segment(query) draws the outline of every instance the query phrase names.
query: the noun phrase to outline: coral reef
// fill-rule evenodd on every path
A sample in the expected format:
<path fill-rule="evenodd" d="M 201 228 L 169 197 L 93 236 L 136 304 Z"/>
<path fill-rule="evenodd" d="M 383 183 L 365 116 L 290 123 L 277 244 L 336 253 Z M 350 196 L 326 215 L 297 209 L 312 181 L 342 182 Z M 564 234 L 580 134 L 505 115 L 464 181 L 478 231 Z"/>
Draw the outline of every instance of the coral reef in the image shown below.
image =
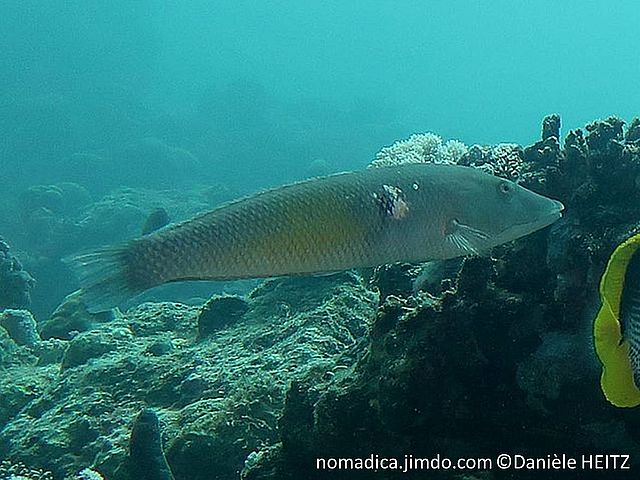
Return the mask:
<path fill-rule="evenodd" d="M 198 334 L 199 338 L 203 338 L 226 326 L 241 320 L 243 316 L 249 309 L 249 304 L 244 298 L 232 295 L 215 295 L 204 304 L 198 317 Z"/>
<path fill-rule="evenodd" d="M 100 473 L 93 469 L 89 468 L 85 468 L 78 473 L 76 477 L 76 480 L 105 480 L 103 476 Z"/>
<path fill-rule="evenodd" d="M 80 299 L 79 290 L 66 297 L 58 307 L 53 312 L 49 318 L 40 323 L 40 333 L 43 339 L 56 338 L 65 340 L 69 340 L 79 333 L 84 332 L 93 328 L 98 324 L 113 320 L 119 314 L 114 310 L 108 311 L 95 314 L 88 311 L 85 305 Z"/>
<path fill-rule="evenodd" d="M 408 294 L 408 285 L 417 280 L 413 268 L 390 267 L 372 277 L 372 284 L 380 289 L 381 301 L 371 333 L 367 355 L 361 358 L 350 375 L 337 379 L 323 391 L 301 382 L 291 384 L 280 424 L 280 443 L 255 454 L 242 472 L 245 479 L 326 478 L 315 469 L 315 457 L 366 457 L 371 453 L 400 458 L 407 453 L 428 457 L 444 452 L 452 458 L 476 455 L 493 457 L 502 451 L 542 456 L 556 451 L 578 456 L 585 452 L 629 453 L 636 469 L 640 445 L 638 411 L 618 411 L 608 406 L 599 389 L 600 369 L 592 349 L 591 324 L 597 302 L 598 282 L 609 254 L 620 241 L 640 229 L 640 154 L 636 142 L 637 120 L 625 131 L 622 120 L 612 118 L 591 123 L 586 129 L 569 132 L 563 148 L 559 141 L 560 118 L 552 115 L 543 121 L 542 140 L 529 147 L 472 147 L 459 163 L 483 167 L 482 163 L 490 163 L 492 172 L 512 178 L 535 190 L 565 202 L 566 217 L 547 230 L 494 249 L 492 258 L 465 259 L 451 283 L 440 283 L 444 288 Z M 537 473 L 492 471 L 488 478 L 535 478 Z M 459 478 L 455 472 L 438 472 L 435 478 Z M 401 478 L 406 475 L 385 471 L 380 478 Z M 579 478 L 597 478 L 595 472 L 580 472 Z"/>
<path fill-rule="evenodd" d="M 516 181 L 520 181 L 525 166 L 524 159 L 524 151 L 521 146 L 507 143 L 489 146 L 475 145 L 468 147 L 462 142 L 455 140 L 444 142 L 440 136 L 432 133 L 412 134 L 408 139 L 399 141 L 390 146 L 382 148 L 368 166 L 373 167 L 386 166 L 407 163 L 445 163 L 476 167 L 489 173 Z M 556 118 L 552 116 L 545 120 L 543 132 L 545 141 L 554 138 L 548 132 L 555 132 L 556 123 L 552 120 Z M 558 130 L 560 121 L 558 116 L 557 121 Z"/>
<path fill-rule="evenodd" d="M 31 275 L 23 269 L 22 265 L 18 259 L 9 252 L 10 249 L 7 243 L 0 237 L 0 310 L 4 308 L 25 308 L 29 306 L 31 302 L 31 291 L 35 285 L 35 281 Z"/>
<path fill-rule="evenodd" d="M 57 185 L 35 185 L 28 188 L 19 196 L 17 208 L 21 222 L 21 241 L 30 251 L 35 250 L 45 254 L 55 253 L 60 243 L 66 240 L 63 236 L 63 229 L 68 228 L 68 224 L 64 220 L 78 213 L 82 208 L 90 203 L 90 195 L 84 188 L 74 183 L 66 182 Z"/>
<path fill-rule="evenodd" d="M 488 173 L 515 181 L 519 181 L 522 174 L 523 164 L 523 149 L 519 145 L 513 144 L 501 144 L 494 146 L 484 146 L 474 145 L 461 157 L 457 163 L 461 165 L 475 167 L 485 171 Z"/>
<path fill-rule="evenodd" d="M 129 445 L 129 453 L 128 462 L 130 473 L 132 478 L 142 480 L 174 480 L 174 477 L 166 460 L 163 449 L 158 417 L 152 409 L 144 409 L 139 413 L 134 422 L 131 433 Z"/>
<path fill-rule="evenodd" d="M 55 480 L 55 476 L 52 472 L 30 467 L 21 462 L 13 463 L 7 460 L 0 462 L 0 480 Z M 70 480 L 105 480 L 103 476 L 94 470 L 89 468 L 85 468 L 76 475 L 66 477 Z"/>
<path fill-rule="evenodd" d="M 557 114 L 547 115 L 543 120 L 542 125 L 542 142 L 544 142 L 551 137 L 555 137 L 557 141 L 560 139 L 561 117 Z"/>
<path fill-rule="evenodd" d="M 23 310 L 7 309 L 0 313 L 0 327 L 3 327 L 16 344 L 21 345 L 34 346 L 41 340 L 37 330 L 37 325 L 35 320 L 29 311 Z"/>
<path fill-rule="evenodd" d="M 376 155 L 375 159 L 370 164 L 371 167 L 385 166 L 394 165 L 402 163 L 420 163 L 424 162 L 435 163 L 457 163 L 463 155 L 467 152 L 467 148 L 463 143 L 456 140 L 450 140 L 444 143 L 440 136 L 432 133 L 410 135 L 408 139 L 396 142 L 392 145 L 381 149 Z"/>
<path fill-rule="evenodd" d="M 335 378 L 343 376 L 364 351 L 369 320 L 373 317 L 378 298 L 359 276 L 349 273 L 327 277 L 272 280 L 264 283 L 246 298 L 248 309 L 241 318 L 226 322 L 205 338 L 198 338 L 198 321 L 202 308 L 172 303 L 143 304 L 105 322 L 95 322 L 90 329 L 67 340 L 55 340 L 65 347 L 64 359 L 41 366 L 35 353 L 10 341 L 13 361 L 0 370 L 0 396 L 11 400 L 11 408 L 1 405 L 0 457 L 34 464 L 37 459 L 47 459 L 45 466 L 58 480 L 91 464 L 109 480 L 133 480 L 127 461 L 132 420 L 145 408 L 153 407 L 163 421 L 166 458 L 176 479 L 211 480 L 214 470 L 219 478 L 236 478 L 249 454 L 277 441 L 277 426 L 289 382 L 296 379 L 323 388 Z"/>
<path fill-rule="evenodd" d="M 613 116 L 560 136 L 560 118 L 554 114 L 543 121 L 540 141 L 525 147 L 508 144 L 450 149 L 436 136 L 418 136 L 382 150 L 374 164 L 393 164 L 400 161 L 450 161 L 485 169 L 564 202 L 566 216 L 546 230 L 494 249 L 490 256 L 421 265 L 391 265 L 368 271 L 321 277 L 278 279 L 262 282 L 248 294 L 214 296 L 203 307 L 176 303 L 149 303 L 103 318 L 91 318 L 70 296 L 42 330 L 44 340 L 31 345 L 19 345 L 0 329 L 0 422 L 0 456 L 46 468 L 58 480 L 92 464 L 110 480 L 144 478 L 130 464 L 132 452 L 141 450 L 143 459 L 158 458 L 162 443 L 167 464 L 176 480 L 230 479 L 240 477 L 249 480 L 325 479 L 330 474 L 314 470 L 316 457 L 418 456 L 493 457 L 504 451 L 543 457 L 559 451 L 575 457 L 591 452 L 631 455 L 632 469 L 638 469 L 640 454 L 640 410 L 617 410 L 605 401 L 599 387 L 600 369 L 592 348 L 591 323 L 597 307 L 598 282 L 610 253 L 623 239 L 640 230 L 640 120 L 626 124 Z M 496 480 L 538 478 L 540 471 L 492 471 L 464 475 L 455 471 L 439 471 L 428 478 Z M 405 472 L 362 472 L 362 478 L 405 479 Z M 142 431 L 150 433 L 140 449 L 129 446 Z M 602 471 L 579 471 L 580 479 L 601 478 Z M 353 472 L 330 472 L 333 478 L 354 478 Z M 100 217 L 97 203 L 87 209 Z"/>
<path fill-rule="evenodd" d="M 53 473 L 39 469 L 27 467 L 25 464 L 19 462 L 17 463 L 12 463 L 8 461 L 2 461 L 0 464 L 0 479 L 7 480 L 54 480 Z"/>

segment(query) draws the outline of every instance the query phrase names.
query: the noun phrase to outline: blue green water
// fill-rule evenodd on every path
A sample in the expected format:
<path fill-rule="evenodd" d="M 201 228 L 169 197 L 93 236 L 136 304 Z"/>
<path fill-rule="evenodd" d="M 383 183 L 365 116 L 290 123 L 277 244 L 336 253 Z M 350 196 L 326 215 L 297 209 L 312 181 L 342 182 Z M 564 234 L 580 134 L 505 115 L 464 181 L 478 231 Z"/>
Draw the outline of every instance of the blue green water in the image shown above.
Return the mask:
<path fill-rule="evenodd" d="M 305 175 L 305 167 L 318 157 L 326 160 L 334 171 L 365 165 L 380 147 L 415 132 L 432 131 L 470 143 L 529 142 L 538 137 L 538 124 L 544 114 L 559 112 L 567 129 L 613 113 L 629 119 L 636 111 L 640 98 L 636 83 L 640 73 L 637 49 L 637 27 L 640 10 L 632 0 L 608 5 L 593 1 L 538 2 L 482 1 L 253 1 L 129 2 L 37 1 L 3 2 L 0 35 L 0 80 L 3 97 L 24 99 L 50 97 L 66 103 L 67 123 L 49 117 L 17 131 L 4 129 L 3 159 L 37 164 L 44 178 L 52 154 L 113 146 L 139 136 L 162 137 L 187 148 L 200 147 L 199 157 L 215 158 L 219 177 L 241 178 L 250 184 L 277 183 Z M 4 118 L 3 127 L 17 126 Z M 251 178 L 257 168 L 261 179 Z"/>
<path fill-rule="evenodd" d="M 79 469 L 93 467 L 110 480 L 132 480 L 158 452 L 143 448 L 137 463 L 127 464 L 132 426 L 143 408 L 152 430 L 161 427 L 168 460 L 177 480 L 235 479 L 243 468 L 264 479 L 306 478 L 316 456 L 392 455 L 494 456 L 503 451 L 540 457 L 556 455 L 627 454 L 638 469 L 640 409 L 614 407 L 600 389 L 601 364 L 595 352 L 591 325 L 599 307 L 598 283 L 613 249 L 640 229 L 640 122 L 631 123 L 640 113 L 640 6 L 637 2 L 465 0 L 217 0 L 167 1 L 5 0 L 0 7 L 0 480 L 23 469 L 19 462 L 53 472 L 55 480 L 86 480 Z M 450 159 L 514 180 L 565 205 L 564 217 L 546 229 L 476 257 L 419 266 L 399 264 L 333 276 L 164 285 L 133 300 L 134 310 L 90 315 L 78 297 L 66 297 L 80 285 L 63 259 L 107 245 L 116 245 L 258 190 L 316 176 L 365 168 L 384 146 L 427 131 L 437 134 L 411 137 L 415 149 L 437 145 L 422 161 Z M 579 478 L 614 478 L 620 472 L 583 468 Z M 520 479 L 519 472 L 493 469 L 485 479 Z M 541 121 L 551 113 L 563 120 L 558 139 L 553 116 L 541 141 Z M 382 157 L 403 157 L 405 144 L 384 150 Z M 624 339 L 612 335 L 604 347 L 624 348 Z M 408 209 L 400 187 L 384 186 Z M 157 437 L 140 442 L 160 449 Z"/>

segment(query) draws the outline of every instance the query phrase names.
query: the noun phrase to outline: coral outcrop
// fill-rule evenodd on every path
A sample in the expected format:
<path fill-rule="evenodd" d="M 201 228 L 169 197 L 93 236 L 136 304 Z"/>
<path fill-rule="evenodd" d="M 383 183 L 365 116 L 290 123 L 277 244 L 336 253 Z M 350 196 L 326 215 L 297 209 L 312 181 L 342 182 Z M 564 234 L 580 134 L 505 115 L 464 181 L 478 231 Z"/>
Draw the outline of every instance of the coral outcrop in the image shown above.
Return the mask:
<path fill-rule="evenodd" d="M 416 279 L 412 268 L 396 269 L 372 279 L 382 293 L 366 356 L 361 358 L 351 375 L 336 380 L 322 392 L 305 383 L 291 384 L 280 425 L 280 444 L 256 455 L 243 473 L 245 479 L 325 478 L 328 473 L 315 470 L 315 458 L 365 458 L 373 452 L 381 456 L 401 458 L 407 453 L 427 458 L 445 452 L 448 457 L 486 456 L 492 458 L 503 451 L 539 456 L 558 451 L 580 457 L 584 452 L 629 453 L 636 469 L 635 455 L 640 455 L 639 412 L 620 411 L 608 405 L 599 388 L 600 369 L 592 347 L 591 326 L 597 303 L 597 285 L 607 258 L 618 243 L 640 227 L 640 154 L 636 141 L 638 122 L 634 120 L 627 130 L 617 117 L 591 123 L 585 130 L 570 131 L 562 147 L 559 140 L 560 118 L 552 115 L 543 121 L 542 140 L 531 146 L 472 147 L 459 162 L 480 167 L 486 160 L 494 171 L 566 203 L 566 216 L 551 228 L 494 250 L 491 258 L 466 259 L 450 284 L 444 283 L 442 290 L 407 294 L 408 284 Z M 535 478 L 538 473 L 493 471 L 486 478 Z M 369 474 L 361 471 L 363 478 L 402 478 L 407 474 L 387 471 Z M 461 478 L 454 472 L 439 472 L 434 478 Z M 598 478 L 593 472 L 580 472 L 579 478 Z"/>
<path fill-rule="evenodd" d="M 451 140 L 444 142 L 441 137 L 433 133 L 411 135 L 408 139 L 395 142 L 393 145 L 382 148 L 370 165 L 371 167 L 386 166 L 407 163 L 448 163 L 453 164 L 457 163 L 467 151 L 467 147 L 462 142 L 455 140 Z"/>
<path fill-rule="evenodd" d="M 156 448 L 162 440 L 167 463 L 176 480 L 233 479 L 266 480 L 354 478 L 354 472 L 316 471 L 316 458 L 364 458 L 373 455 L 396 457 L 494 457 L 503 452 L 541 457 L 558 452 L 579 458 L 589 453 L 631 454 L 632 469 L 640 468 L 640 410 L 618 410 L 607 403 L 599 388 L 600 368 L 592 348 L 591 326 L 598 304 L 598 282 L 610 253 L 624 239 L 640 230 L 640 122 L 608 118 L 567 133 L 562 142 L 558 115 L 544 119 L 540 140 L 527 147 L 509 144 L 448 149 L 442 140 L 426 134 L 388 148 L 377 157 L 378 163 L 406 161 L 445 161 L 474 166 L 513 179 L 534 190 L 564 202 L 565 217 L 547 229 L 494 249 L 489 256 L 423 265 L 392 265 L 369 271 L 321 277 L 278 279 L 262 282 L 248 294 L 215 296 L 203 306 L 177 303 L 144 303 L 123 313 L 99 319 L 87 317 L 70 296 L 55 315 L 62 328 L 47 324 L 41 342 L 19 344 L 0 329 L 0 420 L 0 456 L 43 467 L 59 480 L 90 465 L 110 480 L 131 480 L 129 439 L 139 413 L 153 408 L 153 416 L 144 416 Z M 469 476 L 453 471 L 428 472 L 434 478 L 496 480 L 538 478 L 540 471 L 493 470 Z M 362 478 L 397 479 L 408 475 L 394 471 L 358 472 Z M 548 478 L 601 478 L 602 471 L 581 471 Z"/>
<path fill-rule="evenodd" d="M 31 302 L 31 291 L 35 285 L 35 281 L 31 275 L 23 269 L 21 262 L 13 255 L 10 252 L 9 246 L 0 236 L 0 310 L 7 308 L 24 308 L 29 306 Z"/>
<path fill-rule="evenodd" d="M 35 346 L 41 340 L 37 330 L 37 325 L 35 319 L 29 311 L 25 310 L 6 309 L 0 313 L 0 327 L 4 328 L 16 344 L 20 345 Z"/>
<path fill-rule="evenodd" d="M 200 338 L 204 338 L 226 326 L 242 320 L 242 318 L 249 308 L 248 302 L 242 297 L 235 295 L 215 295 L 204 304 L 198 317 L 198 334 Z"/>
<path fill-rule="evenodd" d="M 162 423 L 166 459 L 176 479 L 206 480 L 236 478 L 249 454 L 277 441 L 278 419 L 282 411 L 289 381 L 303 381 L 322 389 L 334 379 L 346 375 L 365 348 L 369 321 L 374 316 L 377 296 L 358 275 L 347 273 L 327 277 L 273 280 L 264 283 L 245 298 L 246 313 L 227 322 L 220 315 L 233 315 L 238 309 L 216 308 L 217 327 L 203 338 L 197 333 L 201 307 L 171 303 L 145 303 L 107 321 L 93 323 L 90 329 L 65 340 L 47 340 L 64 346 L 64 355 L 55 362 L 39 366 L 38 353 L 6 339 L 13 361 L 0 370 L 0 398 L 11 400 L 11 408 L 1 403 L 0 457 L 44 467 L 58 480 L 91 464 L 109 480 L 132 480 L 141 476 L 131 473 L 128 462 L 130 430 L 141 410 L 151 407 Z"/>
<path fill-rule="evenodd" d="M 128 467 L 132 478 L 140 480 L 175 480 L 164 454 L 160 430 L 160 426 L 158 418 L 154 411 L 150 409 L 144 409 L 139 413 L 134 422 L 131 433 L 129 445 L 129 455 L 127 459 Z"/>

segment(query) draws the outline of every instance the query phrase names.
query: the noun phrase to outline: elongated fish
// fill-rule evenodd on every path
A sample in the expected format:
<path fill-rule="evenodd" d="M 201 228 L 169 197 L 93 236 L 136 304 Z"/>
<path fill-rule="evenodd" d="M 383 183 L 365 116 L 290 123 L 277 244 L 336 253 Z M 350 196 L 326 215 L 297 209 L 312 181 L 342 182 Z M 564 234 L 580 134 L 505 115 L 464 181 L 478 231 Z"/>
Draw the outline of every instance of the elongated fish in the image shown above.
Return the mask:
<path fill-rule="evenodd" d="M 238 279 L 321 273 L 395 262 L 418 262 L 479 253 L 499 244 L 521 237 L 546 226 L 561 217 L 562 203 L 534 193 L 514 183 L 468 167 L 430 164 L 410 164 L 332 175 L 276 188 L 230 203 L 197 217 L 134 240 L 125 245 L 77 256 L 69 262 L 78 273 L 85 302 L 92 312 L 108 309 L 145 290 L 167 282 L 198 279 Z"/>

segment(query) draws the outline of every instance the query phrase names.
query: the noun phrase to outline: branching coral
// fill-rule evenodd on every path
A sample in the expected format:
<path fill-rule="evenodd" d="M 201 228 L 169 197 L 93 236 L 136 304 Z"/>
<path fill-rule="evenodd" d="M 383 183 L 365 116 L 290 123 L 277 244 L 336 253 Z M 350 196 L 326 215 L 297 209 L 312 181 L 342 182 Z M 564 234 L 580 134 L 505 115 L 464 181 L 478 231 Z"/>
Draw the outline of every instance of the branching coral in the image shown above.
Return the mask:
<path fill-rule="evenodd" d="M 51 471 L 46 471 L 42 469 L 29 467 L 21 462 L 13 462 L 7 460 L 0 462 L 0 480 L 54 480 L 54 475 Z M 96 471 L 90 468 L 85 468 L 76 475 L 72 477 L 64 477 L 67 478 L 72 478 L 75 480 L 104 480 L 104 477 Z"/>
<path fill-rule="evenodd" d="M 2 461 L 0 464 L 0 479 L 15 480 L 53 480 L 54 478 L 52 473 L 41 469 L 31 468 L 20 462 L 15 463 L 8 461 Z"/>
<path fill-rule="evenodd" d="M 495 146 L 483 146 L 475 145 L 468 150 L 461 158 L 458 163 L 462 165 L 475 167 L 497 176 L 515 181 L 519 180 L 522 173 L 523 163 L 523 149 L 519 145 L 507 143 L 503 143 Z"/>
<path fill-rule="evenodd" d="M 467 152 L 467 148 L 465 144 L 456 140 L 451 140 L 444 142 L 440 136 L 432 133 L 425 133 L 423 134 L 413 134 L 407 139 L 396 142 L 390 146 L 384 147 L 377 153 L 375 159 L 371 162 L 370 167 L 376 167 L 394 165 L 408 163 L 444 163 L 455 164 Z"/>
<path fill-rule="evenodd" d="M 506 143 L 493 146 L 485 146 L 475 145 L 469 148 L 463 143 L 457 140 L 451 140 L 444 142 L 440 136 L 432 133 L 412 134 L 408 139 L 402 140 L 381 149 L 369 166 L 374 167 L 386 166 L 410 163 L 433 163 L 456 164 L 475 167 L 494 175 L 516 181 L 521 178 L 523 162 L 523 149 L 519 145 Z"/>
<path fill-rule="evenodd" d="M 78 480 L 105 480 L 103 476 L 98 472 L 90 468 L 86 468 L 79 472 L 76 478 Z"/>

